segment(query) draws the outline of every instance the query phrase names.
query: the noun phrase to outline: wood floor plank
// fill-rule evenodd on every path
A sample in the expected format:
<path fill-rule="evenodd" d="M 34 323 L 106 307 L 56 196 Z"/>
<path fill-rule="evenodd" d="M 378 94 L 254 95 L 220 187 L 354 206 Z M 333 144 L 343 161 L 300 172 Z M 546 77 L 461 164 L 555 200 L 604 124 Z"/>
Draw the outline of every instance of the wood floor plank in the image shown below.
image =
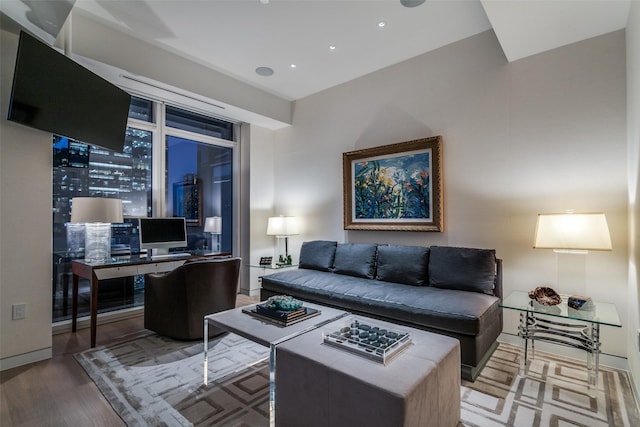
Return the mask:
<path fill-rule="evenodd" d="M 88 348 L 90 343 L 90 329 L 82 329 L 75 333 L 66 333 L 53 336 L 52 359 L 0 372 L 0 427 L 63 426 L 86 426 L 117 427 L 126 426 L 109 404 L 97 387 L 73 357 L 74 354 Z M 98 345 L 103 345 L 130 337 L 144 330 L 143 316 L 100 325 L 98 329 Z M 239 295 L 237 299 L 237 307 L 257 302 L 257 298 Z"/>

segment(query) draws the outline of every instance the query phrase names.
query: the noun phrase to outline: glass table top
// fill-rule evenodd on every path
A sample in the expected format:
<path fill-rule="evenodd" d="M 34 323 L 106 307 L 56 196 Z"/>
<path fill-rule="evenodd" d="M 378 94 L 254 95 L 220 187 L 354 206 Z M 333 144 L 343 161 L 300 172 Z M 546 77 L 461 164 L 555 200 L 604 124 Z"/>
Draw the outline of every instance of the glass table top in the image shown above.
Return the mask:
<path fill-rule="evenodd" d="M 249 267 L 256 268 L 268 269 L 275 270 L 289 268 L 298 267 L 298 264 L 263 264 L 265 265 L 250 264 Z"/>
<path fill-rule="evenodd" d="M 593 306 L 588 309 L 583 308 L 579 310 L 569 307 L 567 303 L 568 299 L 568 295 L 561 295 L 563 301 L 559 304 L 554 306 L 545 306 L 529 298 L 528 293 L 523 291 L 514 291 L 508 297 L 504 299 L 500 305 L 503 308 L 552 316 L 562 318 L 589 322 L 618 327 L 622 326 L 618 313 L 614 304 L 610 303 L 597 302 L 592 300 Z"/>
<path fill-rule="evenodd" d="M 131 265 L 158 262 L 167 261 L 165 262 L 185 260 L 196 257 L 204 257 L 229 256 L 232 254 L 221 252 L 212 252 L 205 250 L 189 250 L 189 251 L 170 253 L 165 255 L 153 256 L 144 253 L 118 256 L 111 256 L 108 260 L 95 262 L 91 261 L 85 261 L 83 257 L 71 259 L 71 261 L 93 267 L 94 268 L 105 267 L 109 267 L 121 265 Z"/>

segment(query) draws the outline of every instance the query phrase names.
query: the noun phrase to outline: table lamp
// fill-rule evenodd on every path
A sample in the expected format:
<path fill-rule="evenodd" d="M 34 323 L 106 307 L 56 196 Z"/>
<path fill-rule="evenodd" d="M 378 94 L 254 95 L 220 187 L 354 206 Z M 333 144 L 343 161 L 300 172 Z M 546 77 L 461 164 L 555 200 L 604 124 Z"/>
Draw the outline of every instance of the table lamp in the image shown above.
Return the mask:
<path fill-rule="evenodd" d="M 71 203 L 71 223 L 85 223 L 85 262 L 102 263 L 111 259 L 111 223 L 123 223 L 122 202 L 120 199 L 108 198 L 84 197 L 73 197 Z"/>
<path fill-rule="evenodd" d="M 292 216 L 285 216 L 281 215 L 277 217 L 268 217 L 267 235 L 272 235 L 277 237 L 275 238 L 284 238 L 285 246 L 285 256 L 279 255 L 280 264 L 281 263 L 291 264 L 291 258 L 288 252 L 288 236 L 299 234 L 297 218 Z"/>
<path fill-rule="evenodd" d="M 557 214 L 539 214 L 537 224 L 534 243 L 534 248 L 552 249 L 556 252 L 586 254 L 590 250 L 612 250 L 612 245 L 605 213 L 559 213 Z"/>
<path fill-rule="evenodd" d="M 559 254 L 580 254 L 585 255 L 591 250 L 608 251 L 612 250 L 611 240 L 605 213 L 569 213 L 539 214 L 535 234 L 533 247 L 539 249 L 552 249 Z M 582 287 L 586 281 L 585 279 L 584 257 L 582 257 L 582 267 L 569 272 L 570 276 L 582 275 Z"/>
<path fill-rule="evenodd" d="M 204 232 L 211 233 L 212 235 L 212 250 L 216 252 L 220 252 L 220 235 L 222 231 L 222 218 L 218 216 L 211 217 L 206 217 L 205 222 L 204 228 Z M 215 236 L 216 243 L 214 248 L 213 241 L 213 236 Z"/>

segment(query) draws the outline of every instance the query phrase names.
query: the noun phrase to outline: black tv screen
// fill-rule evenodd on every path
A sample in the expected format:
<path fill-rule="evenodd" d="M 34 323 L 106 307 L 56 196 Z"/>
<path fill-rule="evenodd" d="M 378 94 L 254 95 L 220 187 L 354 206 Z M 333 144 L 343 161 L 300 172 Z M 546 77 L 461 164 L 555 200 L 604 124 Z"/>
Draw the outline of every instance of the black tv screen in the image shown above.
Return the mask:
<path fill-rule="evenodd" d="M 128 114 L 131 98 L 128 93 L 80 65 L 71 59 L 26 33 L 21 31 L 7 119 L 31 127 L 103 147 L 118 152 L 122 152 L 124 143 Z"/>

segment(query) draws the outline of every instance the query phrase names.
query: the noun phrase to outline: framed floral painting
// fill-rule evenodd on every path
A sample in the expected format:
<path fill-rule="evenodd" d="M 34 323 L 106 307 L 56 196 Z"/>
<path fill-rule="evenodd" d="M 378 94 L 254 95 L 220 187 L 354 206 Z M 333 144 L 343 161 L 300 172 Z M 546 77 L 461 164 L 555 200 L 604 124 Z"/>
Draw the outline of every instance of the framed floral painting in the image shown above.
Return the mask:
<path fill-rule="evenodd" d="M 432 231 L 443 231 L 442 182 L 441 154 L 442 136 L 428 138 L 343 153 L 344 228 L 348 230 Z"/>

